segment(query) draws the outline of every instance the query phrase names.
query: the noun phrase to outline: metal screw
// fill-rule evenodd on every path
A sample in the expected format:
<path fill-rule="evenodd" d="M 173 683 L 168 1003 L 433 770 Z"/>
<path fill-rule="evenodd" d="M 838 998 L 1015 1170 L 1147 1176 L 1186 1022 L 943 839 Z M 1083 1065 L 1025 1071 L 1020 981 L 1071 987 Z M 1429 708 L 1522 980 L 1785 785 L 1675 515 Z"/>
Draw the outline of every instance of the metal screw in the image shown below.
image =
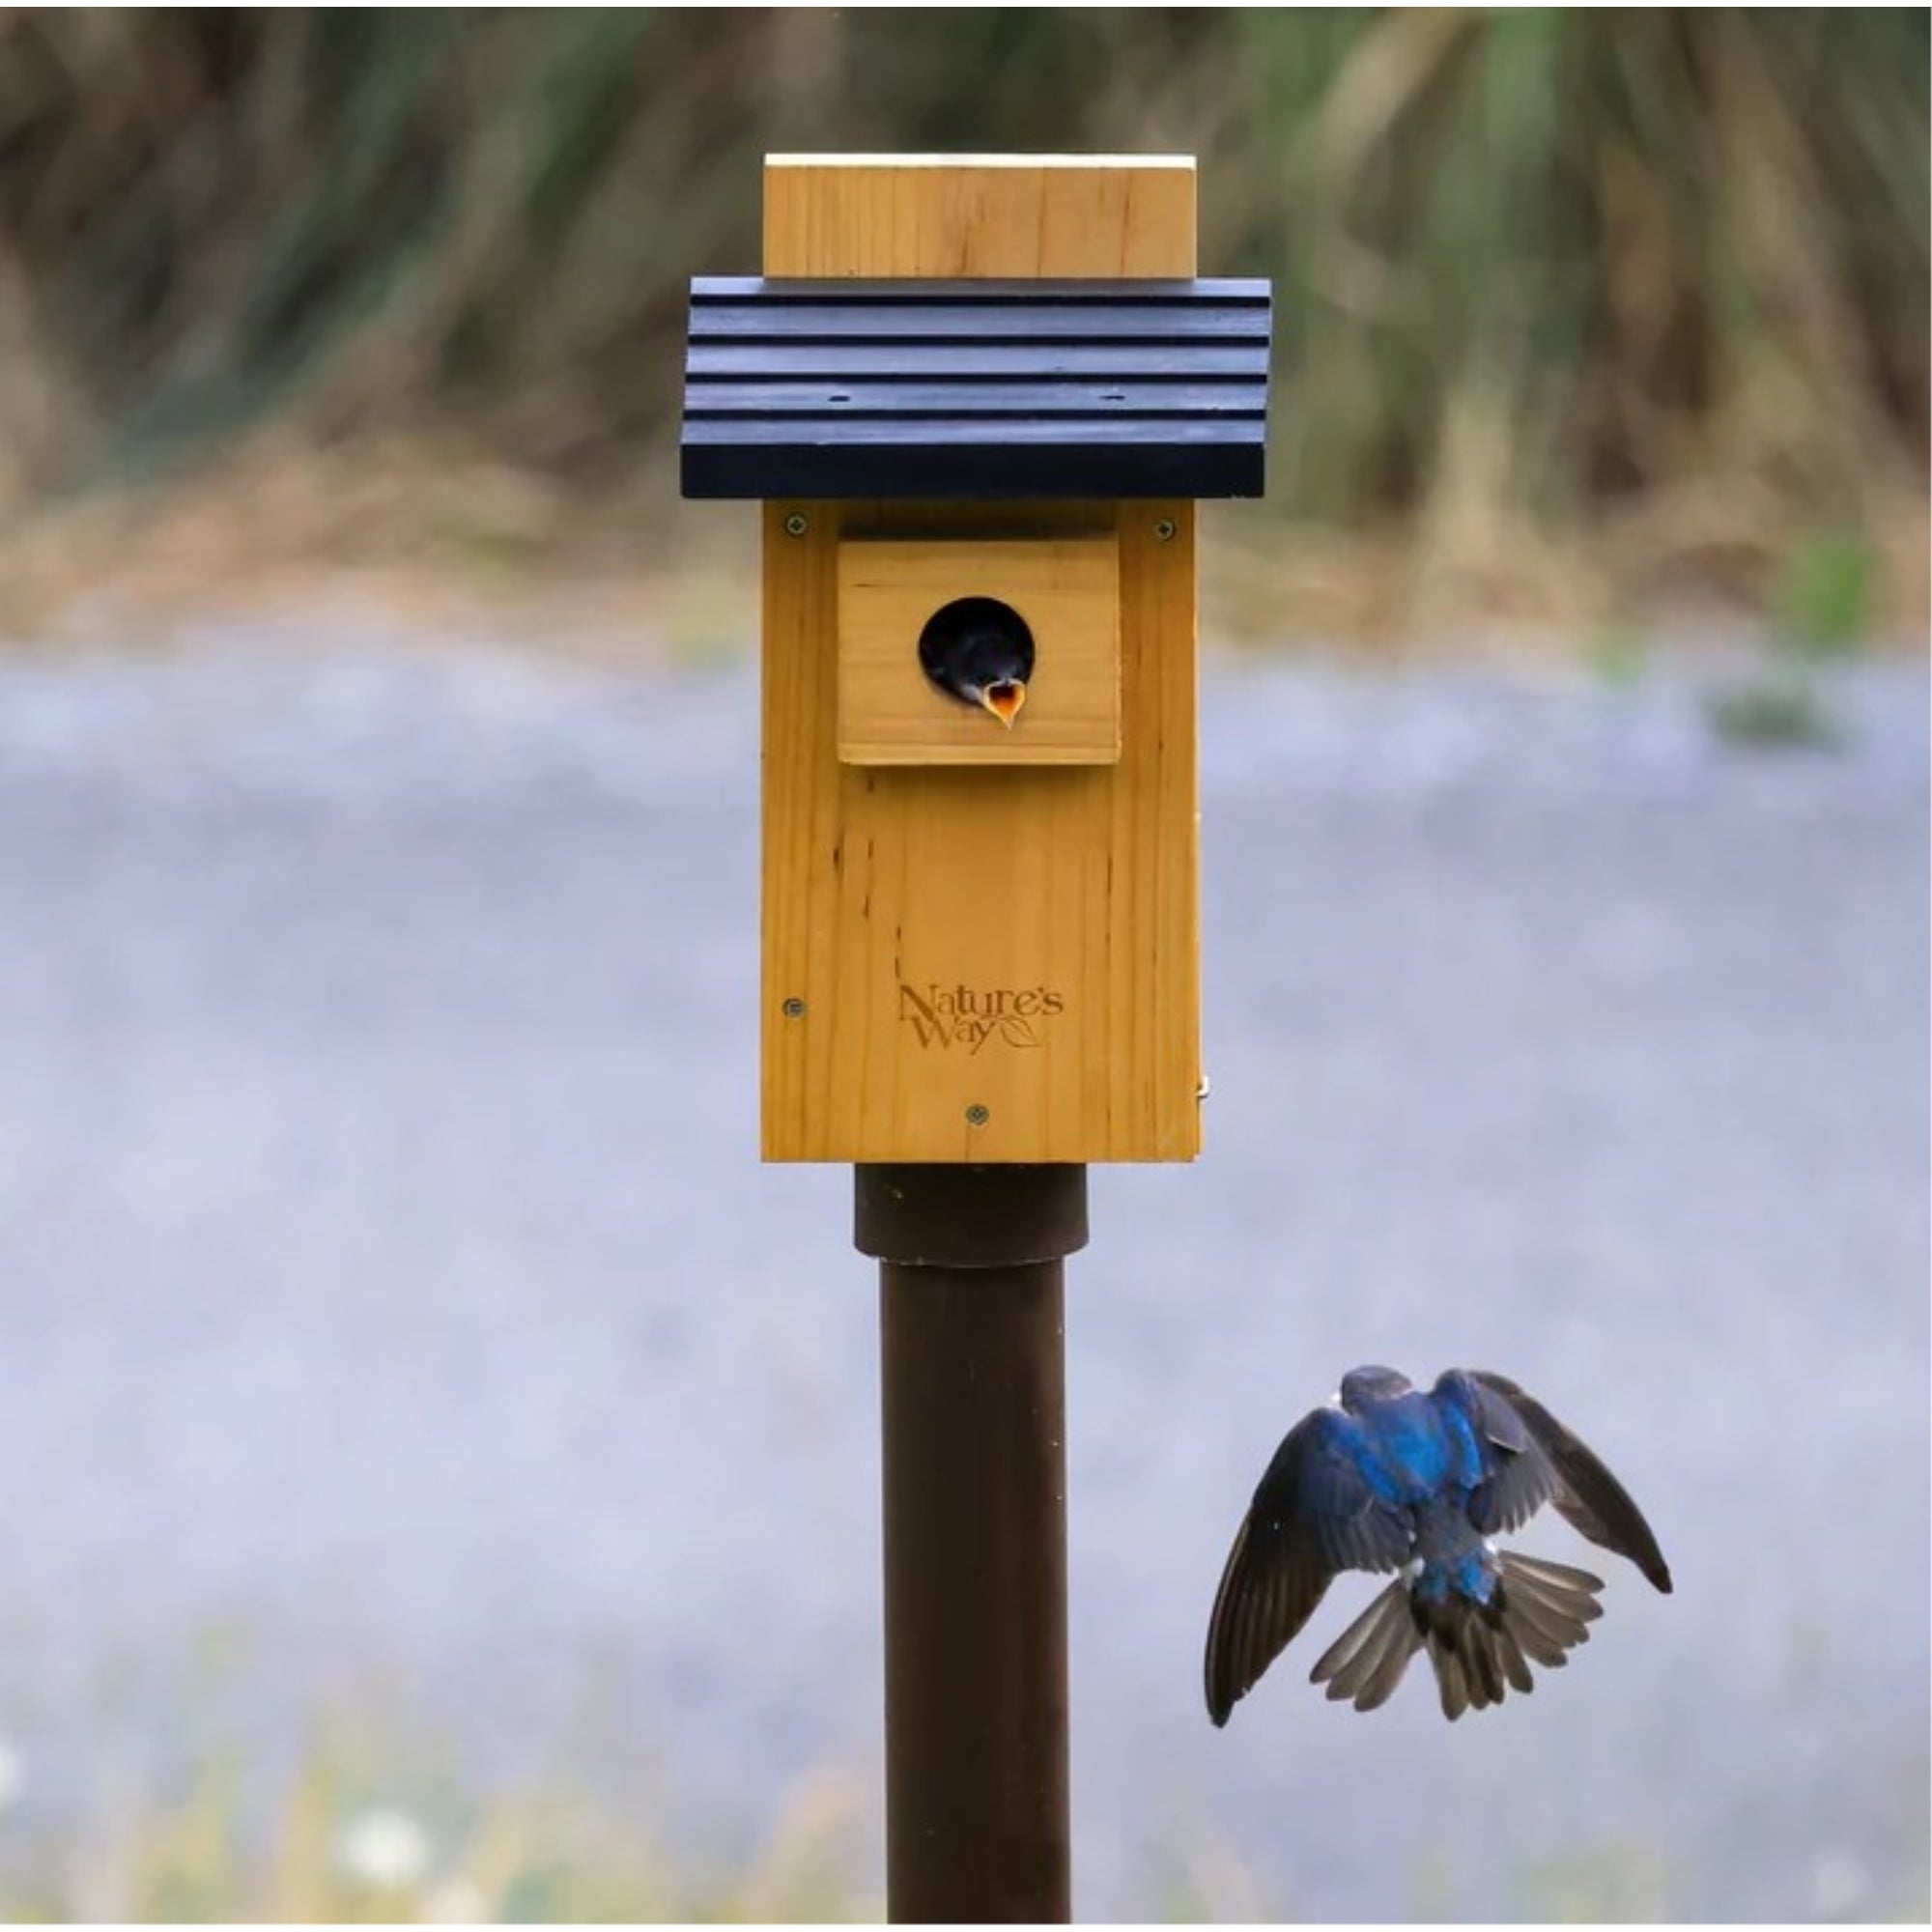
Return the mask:
<path fill-rule="evenodd" d="M 1157 521 L 1154 526 L 1154 533 L 1159 541 L 1166 542 L 1173 540 L 1177 533 L 1177 525 L 1174 520 L 1164 518 Z"/>
<path fill-rule="evenodd" d="M 965 1112 L 965 1118 L 969 1125 L 976 1126 L 984 1125 L 990 1118 L 988 1109 L 983 1105 L 976 1103 L 968 1106 Z"/>
<path fill-rule="evenodd" d="M 803 998 L 791 997 L 784 1000 L 782 1004 L 782 1011 L 785 1017 L 795 1019 L 804 1016 L 807 1010 L 807 1004 Z"/>
<path fill-rule="evenodd" d="M 809 526 L 806 516 L 801 513 L 793 512 L 785 518 L 783 526 L 786 534 L 794 538 L 801 537 L 807 532 Z"/>

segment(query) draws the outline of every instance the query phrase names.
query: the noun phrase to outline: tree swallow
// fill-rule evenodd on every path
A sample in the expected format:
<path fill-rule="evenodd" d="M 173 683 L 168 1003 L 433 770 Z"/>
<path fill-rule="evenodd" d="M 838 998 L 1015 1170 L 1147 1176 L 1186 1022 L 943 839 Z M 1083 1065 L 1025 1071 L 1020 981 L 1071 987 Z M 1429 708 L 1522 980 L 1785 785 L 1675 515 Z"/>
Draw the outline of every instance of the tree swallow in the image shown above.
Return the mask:
<path fill-rule="evenodd" d="M 942 609 L 926 625 L 918 644 L 921 663 L 929 680 L 950 697 L 982 708 L 1010 730 L 1026 697 L 1035 659 L 1034 639 L 1024 620 L 1009 607 L 994 599 L 976 597 L 957 600 Z"/>
<path fill-rule="evenodd" d="M 1632 1498 L 1594 1453 L 1516 1383 L 1493 1372 L 1447 1370 L 1426 1395 L 1390 1368 L 1362 1366 L 1345 1377 L 1334 1400 L 1306 1416 L 1284 1438 L 1261 1480 L 1227 1562 L 1210 1617 L 1205 1669 L 1208 1711 L 1217 1727 L 1309 1619 L 1335 1575 L 1349 1569 L 1400 1575 L 1315 1662 L 1310 1679 L 1365 1712 L 1391 1696 L 1416 1650 L 1427 1648 L 1447 1719 L 1501 1702 L 1507 1687 L 1532 1691 L 1531 1662 L 1557 1668 L 1601 1614 L 1602 1579 L 1577 1569 L 1496 1548 L 1492 1537 L 1517 1529 L 1548 1501 L 1585 1538 L 1631 1560 L 1660 1592 L 1670 1593 L 1672 1579 L 1654 1535 Z"/>

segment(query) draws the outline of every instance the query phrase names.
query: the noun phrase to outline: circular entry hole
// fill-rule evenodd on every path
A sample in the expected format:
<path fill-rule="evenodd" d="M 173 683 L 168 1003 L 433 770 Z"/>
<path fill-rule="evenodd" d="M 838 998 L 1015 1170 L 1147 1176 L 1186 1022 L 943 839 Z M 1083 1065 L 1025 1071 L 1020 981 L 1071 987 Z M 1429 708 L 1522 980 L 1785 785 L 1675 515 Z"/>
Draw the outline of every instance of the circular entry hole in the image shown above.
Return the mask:
<path fill-rule="evenodd" d="M 982 709 L 1009 727 L 1024 701 L 1035 669 L 1035 642 L 1031 630 L 1016 611 L 997 599 L 970 597 L 952 601 L 936 611 L 923 627 L 919 641 L 919 661 L 929 682 L 954 700 Z"/>

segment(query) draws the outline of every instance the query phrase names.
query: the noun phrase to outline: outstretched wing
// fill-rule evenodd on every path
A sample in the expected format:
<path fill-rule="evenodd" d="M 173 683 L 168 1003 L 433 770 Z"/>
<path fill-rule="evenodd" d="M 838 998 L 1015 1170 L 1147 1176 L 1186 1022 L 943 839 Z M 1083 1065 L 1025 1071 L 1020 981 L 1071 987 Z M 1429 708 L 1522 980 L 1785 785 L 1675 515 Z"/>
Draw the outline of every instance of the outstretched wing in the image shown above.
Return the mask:
<path fill-rule="evenodd" d="M 1669 1571 L 1652 1530 L 1631 1496 L 1593 1451 L 1515 1382 L 1493 1372 L 1470 1371 L 1465 1378 L 1483 1392 L 1486 1414 L 1497 1400 L 1520 1419 L 1530 1439 L 1531 1451 L 1514 1459 L 1525 1473 L 1518 1478 L 1515 1466 L 1501 1471 L 1498 1480 L 1509 1487 L 1509 1494 L 1498 1493 L 1497 1501 L 1516 1505 L 1541 1478 L 1535 1464 L 1540 1462 L 1548 1471 L 1549 1488 L 1521 1513 L 1523 1517 L 1547 1498 L 1577 1530 L 1592 1542 L 1633 1561 L 1659 1591 L 1668 1594 L 1673 1589 Z M 1494 1528 L 1514 1527 L 1514 1521 L 1502 1521 L 1500 1509 Z"/>
<path fill-rule="evenodd" d="M 1325 1408 L 1312 1412 L 1285 1436 L 1255 1492 L 1225 1567 L 1211 1613 L 1205 1659 L 1207 1709 L 1217 1727 L 1307 1621 L 1335 1575 L 1344 1570 L 1388 1571 L 1399 1567 L 1410 1551 L 1411 1530 L 1406 1511 L 1377 1496 L 1359 1464 L 1360 1435 L 1354 1424 L 1336 1410 Z"/>

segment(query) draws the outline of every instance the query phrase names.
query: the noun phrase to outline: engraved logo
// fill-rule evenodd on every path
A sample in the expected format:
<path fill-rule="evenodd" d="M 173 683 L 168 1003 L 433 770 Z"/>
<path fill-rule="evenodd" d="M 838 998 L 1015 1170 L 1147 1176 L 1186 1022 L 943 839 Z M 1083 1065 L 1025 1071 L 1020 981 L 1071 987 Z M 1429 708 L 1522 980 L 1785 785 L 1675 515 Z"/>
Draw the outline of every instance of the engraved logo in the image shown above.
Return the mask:
<path fill-rule="evenodd" d="M 1024 1050 L 1044 1045 L 1044 1023 L 1064 1012 L 1065 996 L 1050 988 L 978 988 L 928 982 L 923 988 L 898 983 L 898 1016 L 901 1024 L 911 1027 L 922 1048 L 948 1050 L 958 1047 L 975 1056 L 993 1041 Z"/>

